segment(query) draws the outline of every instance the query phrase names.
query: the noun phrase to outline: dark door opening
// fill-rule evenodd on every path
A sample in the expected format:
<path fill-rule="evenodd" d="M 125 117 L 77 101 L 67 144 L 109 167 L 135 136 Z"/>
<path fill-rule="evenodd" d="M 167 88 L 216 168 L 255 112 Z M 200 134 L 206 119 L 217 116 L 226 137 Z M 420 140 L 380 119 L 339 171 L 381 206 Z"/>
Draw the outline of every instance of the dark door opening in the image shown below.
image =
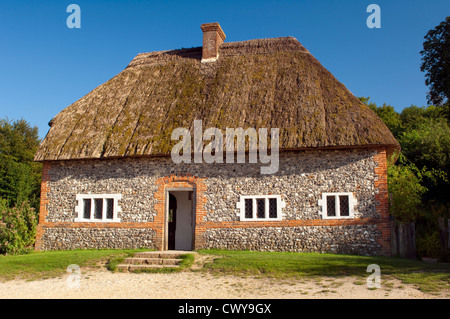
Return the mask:
<path fill-rule="evenodd" d="M 175 242 L 176 224 L 176 220 L 177 202 L 176 198 L 173 194 L 169 193 L 169 201 L 168 222 L 168 250 L 174 250 L 175 248 Z"/>
<path fill-rule="evenodd" d="M 168 193 L 168 199 L 169 199 L 166 223 L 167 221 L 167 250 L 192 250 L 194 246 L 195 223 L 194 210 L 195 202 L 192 190 L 170 190 Z"/>

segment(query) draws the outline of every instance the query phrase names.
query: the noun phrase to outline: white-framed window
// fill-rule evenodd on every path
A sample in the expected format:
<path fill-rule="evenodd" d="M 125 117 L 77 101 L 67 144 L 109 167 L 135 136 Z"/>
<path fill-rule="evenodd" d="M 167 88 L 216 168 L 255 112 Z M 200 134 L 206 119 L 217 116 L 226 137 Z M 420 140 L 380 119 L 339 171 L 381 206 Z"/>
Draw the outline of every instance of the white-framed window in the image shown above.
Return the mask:
<path fill-rule="evenodd" d="M 240 221 L 271 221 L 282 220 L 282 210 L 285 206 L 285 202 L 281 200 L 281 195 L 255 195 L 253 196 L 240 196 L 240 201 L 236 205 L 237 208 L 239 208 L 239 213 Z"/>
<path fill-rule="evenodd" d="M 77 213 L 77 218 L 75 218 L 75 222 L 120 222 L 120 219 L 118 217 L 118 213 L 122 211 L 117 201 L 121 199 L 121 194 L 77 194 L 76 197 L 77 204 L 75 208 L 75 212 Z"/>
<path fill-rule="evenodd" d="M 349 192 L 343 193 L 322 193 L 322 199 L 318 201 L 319 206 L 322 206 L 322 210 L 321 214 L 323 219 L 335 219 L 350 218 L 354 218 L 354 207 L 357 202 L 353 195 L 353 193 Z"/>

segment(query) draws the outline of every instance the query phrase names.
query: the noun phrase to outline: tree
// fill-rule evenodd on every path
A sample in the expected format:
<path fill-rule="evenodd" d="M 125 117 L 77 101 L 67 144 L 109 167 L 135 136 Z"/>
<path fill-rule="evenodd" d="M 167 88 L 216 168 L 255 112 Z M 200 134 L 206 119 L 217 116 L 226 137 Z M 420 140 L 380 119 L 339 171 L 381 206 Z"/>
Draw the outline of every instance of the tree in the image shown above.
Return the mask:
<path fill-rule="evenodd" d="M 421 185 L 422 177 L 421 171 L 412 163 L 408 163 L 404 155 L 400 154 L 392 157 L 391 161 L 388 166 L 388 188 L 390 199 L 390 214 L 399 221 L 408 222 L 416 220 L 419 215 L 422 201 L 422 195 L 427 191 L 426 187 Z M 392 164 L 392 159 L 396 158 L 398 156 L 397 165 Z"/>
<path fill-rule="evenodd" d="M 444 118 L 425 118 L 411 126 L 415 127 L 403 133 L 399 141 L 402 147 L 403 154 L 411 161 L 420 168 L 428 167 L 440 172 L 442 176 L 448 176 L 450 169 L 450 127 Z M 442 203 L 449 203 L 448 195 L 450 192 L 450 185 L 445 178 L 437 180 L 431 180 L 424 178 L 422 184 L 429 189 L 425 198 L 427 200 L 432 198 L 437 200 Z"/>
<path fill-rule="evenodd" d="M 428 102 L 431 104 L 442 105 L 447 99 L 447 104 L 450 97 L 450 16 L 433 29 L 428 32 L 423 43 L 423 50 L 419 52 L 422 56 L 422 62 L 420 70 L 425 73 L 426 78 L 425 83 L 429 88 L 430 90 L 427 96 Z"/>
<path fill-rule="evenodd" d="M 5 119 L 0 119 L 0 197 L 8 201 L 10 207 L 21 204 L 24 201 L 30 201 L 30 203 L 37 211 L 39 204 L 40 187 L 41 173 L 41 164 L 33 161 L 34 155 L 39 145 L 38 131 L 37 127 L 31 127 L 29 123 L 24 120 L 9 121 Z"/>
<path fill-rule="evenodd" d="M 375 103 L 369 102 L 370 98 L 360 97 L 359 99 L 377 114 L 382 120 L 393 134 L 395 138 L 399 138 L 403 131 L 402 121 L 399 114 L 395 110 L 392 106 L 384 104 L 379 108 Z"/>
<path fill-rule="evenodd" d="M 416 124 L 414 128 L 405 132 L 401 137 L 399 141 L 402 147 L 402 150 L 406 157 L 420 167 L 424 167 L 424 166 L 436 168 L 447 172 L 450 171 L 450 128 L 445 119 L 442 118 L 438 119 L 425 119 Z"/>
<path fill-rule="evenodd" d="M 449 110 L 449 104 L 445 104 L 440 106 L 432 106 L 434 105 L 420 107 L 413 105 L 409 106 L 411 107 L 404 108 L 400 115 L 401 122 L 405 129 L 405 131 L 416 129 L 418 125 L 422 124 L 422 122 L 431 119 L 437 119 L 435 120 L 444 119 L 449 120 L 448 114 Z"/>
<path fill-rule="evenodd" d="M 393 160 L 397 155 L 392 157 L 388 166 L 388 185 L 390 204 L 390 213 L 396 220 L 404 222 L 415 221 L 417 251 L 420 256 L 430 256 L 437 257 L 442 254 L 441 250 L 438 223 L 438 218 L 448 216 L 450 205 L 449 199 L 450 189 L 449 175 L 450 161 L 450 148 L 449 103 L 435 106 L 431 105 L 426 107 L 411 106 L 406 108 L 399 114 L 390 106 L 384 105 L 380 107 L 373 103 L 369 103 L 369 98 L 363 97 L 359 99 L 375 112 L 388 127 L 400 143 L 402 151 L 398 156 L 398 160 L 393 164 Z"/>

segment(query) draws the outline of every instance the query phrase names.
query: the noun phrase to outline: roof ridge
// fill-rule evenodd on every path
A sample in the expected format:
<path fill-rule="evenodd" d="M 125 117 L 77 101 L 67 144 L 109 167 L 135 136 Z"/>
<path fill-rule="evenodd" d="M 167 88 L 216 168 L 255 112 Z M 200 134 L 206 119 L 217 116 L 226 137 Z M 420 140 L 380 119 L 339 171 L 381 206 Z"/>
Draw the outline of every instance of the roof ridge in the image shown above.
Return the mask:
<path fill-rule="evenodd" d="M 295 37 L 289 36 L 285 37 L 266 38 L 229 42 L 224 42 L 219 49 L 220 56 L 232 56 L 246 54 L 269 54 L 277 52 L 282 52 L 297 51 L 310 54 L 309 52 Z M 186 48 L 167 50 L 155 51 L 140 53 L 136 55 L 126 68 L 155 65 L 161 64 L 180 59 L 190 59 L 201 60 L 202 52 L 202 46 L 198 47 Z"/>

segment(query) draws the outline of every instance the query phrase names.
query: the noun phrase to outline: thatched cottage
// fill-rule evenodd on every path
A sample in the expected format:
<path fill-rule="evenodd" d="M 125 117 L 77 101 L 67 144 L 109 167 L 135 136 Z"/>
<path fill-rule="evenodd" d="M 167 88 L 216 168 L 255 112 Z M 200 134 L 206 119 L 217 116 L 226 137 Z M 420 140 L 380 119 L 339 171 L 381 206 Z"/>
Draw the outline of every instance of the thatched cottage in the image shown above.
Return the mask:
<path fill-rule="evenodd" d="M 386 166 L 387 158 L 399 145 L 384 123 L 366 106 L 355 97 L 294 38 L 286 37 L 226 43 L 224 33 L 217 22 L 201 25 L 203 33 L 203 47 L 138 54 L 123 71 L 62 111 L 49 122 L 50 128 L 34 159 L 43 163 L 41 203 L 36 246 L 37 250 L 147 247 L 162 250 L 191 250 L 205 248 L 243 249 L 272 251 L 325 252 L 360 254 L 389 254 L 390 241 Z M 194 135 L 196 121 L 201 121 L 203 129 L 214 128 L 224 133 L 229 128 L 278 129 L 279 152 L 276 172 L 262 175 L 261 168 L 269 164 L 258 161 L 174 162 L 171 152 L 178 141 L 171 137 L 175 129 L 183 128 Z M 246 142 L 247 157 L 251 153 Z"/>

